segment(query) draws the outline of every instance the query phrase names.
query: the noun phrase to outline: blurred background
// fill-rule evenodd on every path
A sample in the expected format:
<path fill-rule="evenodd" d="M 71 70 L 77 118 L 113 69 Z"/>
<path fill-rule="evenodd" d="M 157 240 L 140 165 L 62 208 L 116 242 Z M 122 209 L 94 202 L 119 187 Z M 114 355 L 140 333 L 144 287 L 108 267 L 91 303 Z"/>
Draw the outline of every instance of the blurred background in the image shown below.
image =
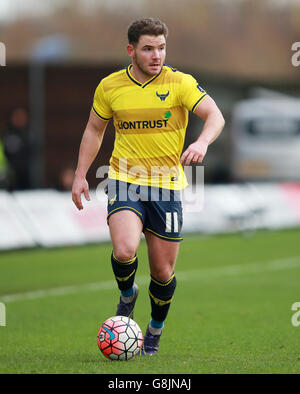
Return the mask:
<path fill-rule="evenodd" d="M 300 46 L 292 45 L 300 41 L 300 0 L 186 0 L 178 2 L 173 0 L 20 0 L 0 0 L 0 40 L 5 46 L 5 66 L 0 67 L 0 192 L 1 208 L 0 229 L 3 249 L 27 245 L 56 245 L 62 238 L 57 232 L 57 221 L 64 222 L 59 231 L 78 233 L 76 240 L 67 237 L 64 243 L 99 240 L 99 223 L 105 227 L 105 212 L 99 213 L 99 206 L 90 205 L 84 213 L 77 213 L 72 206 L 70 193 L 81 137 L 88 119 L 95 89 L 102 77 L 130 63 L 126 51 L 128 25 L 136 18 L 148 16 L 159 17 L 169 26 L 167 63 L 183 72 L 191 73 L 216 101 L 226 120 L 225 130 L 211 147 L 204 161 L 207 204 L 201 218 L 186 217 L 186 231 L 219 232 L 247 228 L 300 226 L 300 57 Z M 112 122 L 108 126 L 100 153 L 87 175 L 92 190 L 100 183 L 95 174 L 98 167 L 107 164 L 113 148 L 114 132 Z M 201 122 L 191 113 L 185 144 L 189 144 L 200 134 Z M 44 232 L 50 234 L 51 220 L 56 241 L 46 241 L 40 235 Z M 29 219 L 35 236 L 27 236 Z"/>

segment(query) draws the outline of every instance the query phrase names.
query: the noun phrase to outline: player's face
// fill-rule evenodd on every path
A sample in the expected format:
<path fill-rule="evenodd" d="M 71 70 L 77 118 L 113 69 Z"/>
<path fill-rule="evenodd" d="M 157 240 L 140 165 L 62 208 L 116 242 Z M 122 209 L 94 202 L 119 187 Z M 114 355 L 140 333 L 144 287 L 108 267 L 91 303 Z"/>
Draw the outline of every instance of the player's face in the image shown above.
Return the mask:
<path fill-rule="evenodd" d="M 139 40 L 138 44 L 132 48 L 132 55 L 133 65 L 137 67 L 145 76 L 151 77 L 159 73 L 164 63 L 166 55 L 166 41 L 164 35 L 156 36 L 146 35 L 142 35 Z"/>

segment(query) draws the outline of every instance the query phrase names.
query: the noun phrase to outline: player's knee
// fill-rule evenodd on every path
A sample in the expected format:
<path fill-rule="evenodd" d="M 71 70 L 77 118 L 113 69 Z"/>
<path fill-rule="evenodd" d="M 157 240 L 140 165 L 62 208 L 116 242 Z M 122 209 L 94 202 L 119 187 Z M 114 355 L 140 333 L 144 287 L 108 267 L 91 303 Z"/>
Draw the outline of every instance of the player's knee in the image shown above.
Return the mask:
<path fill-rule="evenodd" d="M 125 245 L 121 245 L 116 248 L 115 248 L 113 252 L 114 256 L 118 261 L 122 262 L 126 262 L 134 258 L 136 254 L 136 250 L 132 247 Z"/>
<path fill-rule="evenodd" d="M 173 268 L 167 267 L 163 267 L 158 269 L 157 269 L 152 272 L 151 273 L 152 276 L 159 281 L 163 283 L 167 282 L 173 274 Z"/>

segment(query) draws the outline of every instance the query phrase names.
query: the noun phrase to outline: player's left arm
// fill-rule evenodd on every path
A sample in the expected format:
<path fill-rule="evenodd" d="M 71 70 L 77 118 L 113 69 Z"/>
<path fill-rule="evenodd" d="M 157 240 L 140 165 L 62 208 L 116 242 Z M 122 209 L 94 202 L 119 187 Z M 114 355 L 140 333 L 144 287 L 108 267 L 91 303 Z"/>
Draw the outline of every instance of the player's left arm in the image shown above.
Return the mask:
<path fill-rule="evenodd" d="M 211 97 L 207 96 L 198 105 L 194 110 L 194 113 L 202 119 L 204 120 L 204 125 L 201 133 L 197 140 L 193 143 L 189 145 L 182 155 L 180 160 L 181 164 L 186 165 L 190 165 L 191 162 L 196 163 L 201 163 L 203 159 L 206 154 L 208 147 L 220 134 L 225 124 L 224 118 L 221 112 L 217 106 L 215 102 Z"/>

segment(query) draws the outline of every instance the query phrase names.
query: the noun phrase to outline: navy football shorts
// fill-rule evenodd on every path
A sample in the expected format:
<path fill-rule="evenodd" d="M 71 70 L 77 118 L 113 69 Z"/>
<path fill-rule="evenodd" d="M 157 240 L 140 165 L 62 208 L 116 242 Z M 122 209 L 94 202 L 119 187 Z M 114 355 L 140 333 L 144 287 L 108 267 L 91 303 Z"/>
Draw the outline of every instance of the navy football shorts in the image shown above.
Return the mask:
<path fill-rule="evenodd" d="M 111 179 L 109 179 L 105 191 L 108 196 L 107 212 L 108 210 L 107 222 L 111 215 L 122 210 L 129 210 L 135 213 L 141 220 L 143 224 L 143 232 L 148 231 L 159 237 L 168 241 L 178 242 L 182 240 L 181 232 L 182 224 L 182 206 L 180 198 L 180 191 L 133 184 Z"/>

